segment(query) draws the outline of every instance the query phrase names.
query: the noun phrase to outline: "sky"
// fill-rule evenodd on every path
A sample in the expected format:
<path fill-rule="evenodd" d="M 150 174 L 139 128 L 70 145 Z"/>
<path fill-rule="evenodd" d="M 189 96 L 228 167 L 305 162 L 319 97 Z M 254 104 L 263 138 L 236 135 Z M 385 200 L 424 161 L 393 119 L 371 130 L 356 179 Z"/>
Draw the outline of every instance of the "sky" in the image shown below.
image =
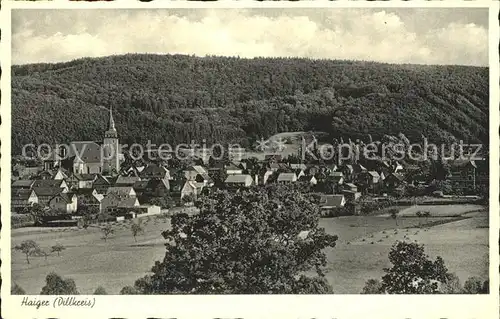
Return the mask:
<path fill-rule="evenodd" d="M 131 53 L 144 53 L 237 56 L 248 58 L 257 57 L 307 57 L 312 58 L 361 60 L 393 63 L 450 64 L 488 66 L 488 9 L 468 8 L 393 8 L 353 9 L 349 8 L 313 9 L 152 9 L 52 10 L 18 9 L 12 11 L 12 64 L 67 61 L 83 57 L 95 57 Z"/>

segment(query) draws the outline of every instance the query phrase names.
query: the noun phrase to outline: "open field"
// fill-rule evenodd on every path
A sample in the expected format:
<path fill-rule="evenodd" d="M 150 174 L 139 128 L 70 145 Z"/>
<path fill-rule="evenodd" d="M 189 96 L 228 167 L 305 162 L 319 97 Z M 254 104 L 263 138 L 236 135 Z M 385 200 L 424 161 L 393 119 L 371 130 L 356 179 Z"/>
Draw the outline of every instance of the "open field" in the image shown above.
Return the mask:
<path fill-rule="evenodd" d="M 462 215 L 467 212 L 478 211 L 483 209 L 483 206 L 479 205 L 471 204 L 465 204 L 457 205 L 453 204 L 451 205 L 418 205 L 409 207 L 400 211 L 398 216 L 405 216 L 412 217 L 416 216 L 416 212 L 429 212 L 433 216 L 449 217 L 454 216 L 458 216 Z M 382 215 L 387 217 L 389 215 Z"/>
<path fill-rule="evenodd" d="M 383 268 L 389 266 L 387 256 L 391 246 L 397 240 L 416 241 L 425 245 L 426 252 L 432 257 L 442 256 L 448 268 L 459 276 L 463 283 L 469 276 L 478 276 L 485 280 L 488 275 L 488 212 L 484 210 L 480 212 L 466 213 L 478 207 L 470 207 L 469 210 L 462 210 L 461 215 L 469 217 L 445 217 L 437 212 L 428 218 L 400 217 L 396 221 L 386 216 L 351 216 L 321 219 L 321 224 L 328 232 L 339 236 L 337 246 L 326 251 L 329 260 L 326 273 L 335 293 L 359 293 L 367 280 L 371 278 L 382 278 Z M 149 271 L 155 260 L 162 260 L 164 253 L 163 238 L 161 232 L 169 227 L 170 223 L 169 219 L 157 219 L 156 216 L 142 219 L 146 233 L 138 236 L 136 243 L 130 230 L 130 221 L 114 224 L 115 233 L 105 242 L 99 229 L 94 226 L 86 230 L 73 228 L 59 229 L 27 228 L 12 230 L 12 247 L 27 239 L 33 239 L 43 248 L 49 248 L 59 242 L 68 248 L 62 252 L 60 257 L 53 253 L 46 259 L 42 257 L 31 257 L 31 264 L 27 264 L 23 253 L 12 251 L 12 280 L 20 285 L 28 294 L 38 294 L 44 285 L 45 276 L 52 271 L 75 280 L 80 293 L 91 293 L 101 284 L 109 294 L 117 294 L 124 286 L 129 285 Z M 446 212 L 450 212 L 446 205 L 433 208 L 441 207 Z M 435 225 L 426 228 L 424 224 Z"/>

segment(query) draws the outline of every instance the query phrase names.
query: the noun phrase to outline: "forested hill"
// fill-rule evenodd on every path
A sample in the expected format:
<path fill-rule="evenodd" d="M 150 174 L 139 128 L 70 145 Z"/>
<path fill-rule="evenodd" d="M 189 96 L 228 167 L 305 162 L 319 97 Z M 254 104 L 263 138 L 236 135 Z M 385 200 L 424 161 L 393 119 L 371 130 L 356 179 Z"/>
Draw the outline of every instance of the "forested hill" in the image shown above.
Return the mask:
<path fill-rule="evenodd" d="M 385 134 L 395 135 L 402 132 L 409 138 L 421 140 L 422 134 L 436 143 L 454 138 L 466 141 L 488 143 L 488 68 L 456 66 L 431 66 L 395 65 L 361 62 L 274 58 L 245 59 L 221 57 L 199 57 L 179 55 L 133 55 L 87 58 L 64 63 L 12 66 L 12 100 L 13 152 L 19 153 L 24 143 L 61 143 L 73 140 L 101 140 L 108 121 L 108 114 L 105 108 L 113 107 L 118 132 L 122 143 L 144 142 L 149 139 L 157 143 L 187 143 L 193 141 L 239 142 L 246 146 L 256 139 L 285 131 L 325 131 L 333 137 L 341 136 L 366 140 L 369 132 L 375 139 Z"/>

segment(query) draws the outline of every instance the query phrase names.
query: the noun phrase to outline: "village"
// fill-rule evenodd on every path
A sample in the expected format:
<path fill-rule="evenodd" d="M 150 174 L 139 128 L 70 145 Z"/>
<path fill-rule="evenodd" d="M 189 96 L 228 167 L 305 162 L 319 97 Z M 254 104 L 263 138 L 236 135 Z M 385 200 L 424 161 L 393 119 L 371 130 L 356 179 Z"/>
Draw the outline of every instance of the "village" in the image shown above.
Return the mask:
<path fill-rule="evenodd" d="M 333 160 L 321 162 L 301 159 L 298 153 L 284 158 L 278 151 L 259 157 L 249 157 L 244 149 L 228 150 L 224 159 L 218 160 L 194 150 L 189 150 L 193 156 L 182 160 L 133 160 L 117 153 L 103 161 L 101 150 L 107 147 L 118 147 L 119 141 L 111 109 L 109 119 L 109 128 L 105 133 L 103 144 L 87 141 L 71 142 L 69 149 L 75 154 L 66 154 L 64 150 L 43 161 L 27 161 L 23 159 L 13 162 L 11 193 L 13 227 L 32 226 L 73 226 L 86 227 L 91 223 L 115 221 L 165 213 L 180 207 L 190 207 L 200 197 L 216 188 L 237 191 L 252 187 L 260 187 L 274 183 L 293 185 L 302 192 L 319 194 L 319 204 L 323 217 L 366 214 L 374 210 L 398 204 L 437 203 L 473 203 L 481 200 L 488 188 L 488 161 L 461 160 L 451 161 L 445 173 L 444 165 L 425 171 L 421 166 L 392 160 L 372 160 L 346 161 L 338 166 Z M 152 154 L 159 150 L 148 150 L 148 157 Z M 441 180 L 436 179 L 436 173 L 441 176 Z"/>

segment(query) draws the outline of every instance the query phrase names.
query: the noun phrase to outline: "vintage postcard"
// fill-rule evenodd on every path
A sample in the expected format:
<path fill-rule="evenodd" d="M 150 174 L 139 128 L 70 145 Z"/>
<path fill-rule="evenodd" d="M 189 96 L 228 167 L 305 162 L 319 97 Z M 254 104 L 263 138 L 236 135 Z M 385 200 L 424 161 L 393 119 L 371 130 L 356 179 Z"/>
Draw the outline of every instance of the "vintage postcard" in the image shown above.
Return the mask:
<path fill-rule="evenodd" d="M 97 3 L 9 1 L 2 4 L 1 202 L 2 312 L 5 318 L 416 318 L 499 318 L 499 201 L 498 4 L 490 1 L 397 3 L 393 2 L 285 3 L 234 2 L 211 3 L 118 1 Z"/>

